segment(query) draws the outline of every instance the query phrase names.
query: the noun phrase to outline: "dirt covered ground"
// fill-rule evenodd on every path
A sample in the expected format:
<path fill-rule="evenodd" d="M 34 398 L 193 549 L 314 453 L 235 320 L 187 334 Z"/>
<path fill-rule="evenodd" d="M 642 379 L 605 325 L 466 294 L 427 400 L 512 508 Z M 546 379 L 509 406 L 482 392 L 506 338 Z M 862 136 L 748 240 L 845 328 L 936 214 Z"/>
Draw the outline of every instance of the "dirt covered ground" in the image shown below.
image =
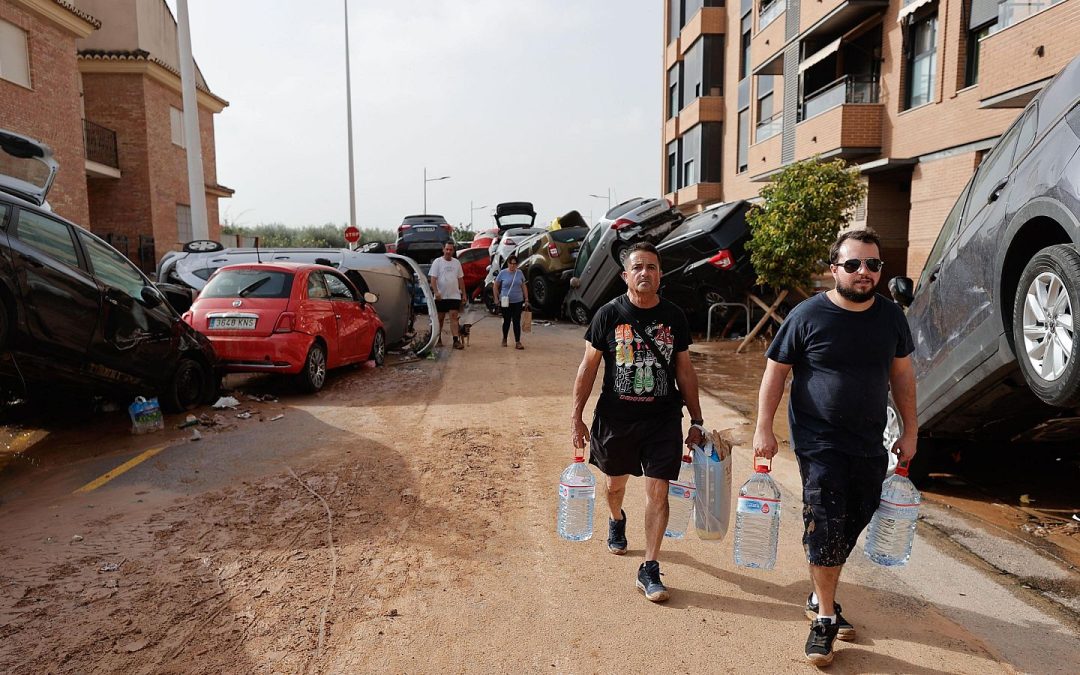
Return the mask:
<path fill-rule="evenodd" d="M 554 536 L 557 477 L 571 457 L 567 431 L 572 379 L 583 348 L 581 327 L 537 324 L 523 352 L 499 347 L 495 319 L 476 323 L 468 350 L 441 352 L 440 358 L 337 373 L 325 391 L 312 397 L 288 393 L 272 378 L 231 378 L 240 409 L 211 412 L 196 443 L 172 416 L 165 432 L 131 437 L 120 412 L 75 425 L 57 418 L 41 429 L 8 434 L 28 448 L 0 474 L 0 671 L 16 673 L 577 672 L 813 672 L 801 653 L 808 626 L 800 608 L 808 591 L 801 548 L 797 470 L 789 452 L 778 459 L 774 473 L 784 491 L 780 560 L 774 572 L 742 571 L 731 562 L 731 534 L 722 542 L 666 541 L 660 562 L 673 598 L 662 606 L 646 602 L 632 582 L 642 554 L 642 485 L 632 480 L 628 495 L 630 554 L 620 559 L 604 551 L 605 513 L 598 507 L 594 540 L 568 543 Z M 1070 671 L 1080 647 L 1076 623 L 997 581 L 991 569 L 921 530 L 913 563 L 901 571 L 885 571 L 854 555 L 839 596 L 861 635 L 855 643 L 841 645 L 832 672 L 976 673 Z M 702 370 L 706 423 L 749 438 L 745 426 L 762 357 L 706 348 L 693 356 Z M 746 446 L 736 450 L 736 483 L 751 472 Z M 95 489 L 75 491 L 155 451 Z"/>

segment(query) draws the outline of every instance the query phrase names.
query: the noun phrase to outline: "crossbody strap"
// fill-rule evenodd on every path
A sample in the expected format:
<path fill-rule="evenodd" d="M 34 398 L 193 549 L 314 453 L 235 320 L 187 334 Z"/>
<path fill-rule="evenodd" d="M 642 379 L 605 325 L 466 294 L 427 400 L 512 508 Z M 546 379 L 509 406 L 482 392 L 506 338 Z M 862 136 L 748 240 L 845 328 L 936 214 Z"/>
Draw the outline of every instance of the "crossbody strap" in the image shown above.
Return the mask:
<path fill-rule="evenodd" d="M 619 314 L 625 319 L 630 322 L 634 330 L 648 346 L 671 378 L 673 383 L 676 381 L 674 370 L 664 355 L 659 349 L 648 334 L 637 320 L 629 312 L 624 306 L 622 300 L 626 296 L 621 296 L 613 301 Z"/>

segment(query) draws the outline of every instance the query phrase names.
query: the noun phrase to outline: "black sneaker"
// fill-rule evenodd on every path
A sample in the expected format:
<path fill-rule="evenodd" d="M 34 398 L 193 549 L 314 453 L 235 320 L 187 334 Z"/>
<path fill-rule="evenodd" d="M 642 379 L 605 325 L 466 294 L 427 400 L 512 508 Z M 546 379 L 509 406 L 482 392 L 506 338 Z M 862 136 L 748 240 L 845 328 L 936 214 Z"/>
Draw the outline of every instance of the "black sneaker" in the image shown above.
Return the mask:
<path fill-rule="evenodd" d="M 834 603 L 834 613 L 836 616 L 836 625 L 838 629 L 838 639 L 846 641 L 854 640 L 856 636 L 856 629 L 842 616 L 840 603 Z M 818 615 L 818 603 L 812 602 L 813 598 L 813 592 L 807 598 L 805 609 L 806 616 L 812 621 L 816 619 Z"/>
<path fill-rule="evenodd" d="M 820 667 L 829 665 L 833 659 L 833 643 L 837 636 L 838 626 L 827 619 L 815 619 L 812 624 L 805 648 L 805 654 L 809 661 L 816 666 Z"/>
<path fill-rule="evenodd" d="M 659 579 L 661 575 L 658 562 L 656 561 L 645 561 L 639 568 L 637 576 L 636 586 L 644 592 L 646 598 L 653 602 L 659 602 L 666 601 L 670 596 L 669 592 Z"/>
<path fill-rule="evenodd" d="M 621 510 L 622 519 L 617 521 L 609 518 L 609 525 L 607 543 L 609 551 L 616 555 L 622 555 L 626 553 L 628 543 L 626 537 L 626 516 L 625 511 Z"/>

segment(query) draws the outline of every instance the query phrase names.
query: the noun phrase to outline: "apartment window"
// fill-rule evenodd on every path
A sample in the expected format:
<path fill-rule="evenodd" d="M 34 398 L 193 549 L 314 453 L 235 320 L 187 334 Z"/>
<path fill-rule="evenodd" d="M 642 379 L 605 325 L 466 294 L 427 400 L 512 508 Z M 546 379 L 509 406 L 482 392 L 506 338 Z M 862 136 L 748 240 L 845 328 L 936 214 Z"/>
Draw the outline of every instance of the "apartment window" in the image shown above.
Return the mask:
<path fill-rule="evenodd" d="M 980 40 L 995 32 L 998 20 L 998 0 L 971 0 L 968 15 L 968 28 L 966 45 L 965 74 L 965 86 L 971 86 L 978 83 L 978 75 L 980 51 Z"/>
<path fill-rule="evenodd" d="M 786 5 L 786 0 L 762 0 L 759 10 L 758 28 L 759 32 L 769 25 L 785 11 Z"/>
<path fill-rule="evenodd" d="M 1064 0 L 1002 0 L 996 4 L 998 9 L 996 30 L 1002 30 L 1028 17 L 1043 11 Z"/>
<path fill-rule="evenodd" d="M 936 66 L 937 14 L 935 13 L 913 22 L 908 32 L 907 75 L 906 100 L 906 108 L 913 108 L 930 102 L 935 78 Z"/>
<path fill-rule="evenodd" d="M 687 104 L 702 96 L 703 72 L 703 53 L 704 37 L 696 41 L 693 45 L 684 55 L 684 68 L 683 72 L 684 78 Z"/>
<path fill-rule="evenodd" d="M 183 111 L 170 106 L 170 113 L 171 133 L 172 143 L 183 148 L 186 147 L 185 142 L 183 115 Z"/>
<path fill-rule="evenodd" d="M 779 134 L 782 130 L 782 117 L 776 109 L 776 97 L 774 77 L 770 75 L 763 75 L 758 77 L 756 118 L 757 122 L 755 137 L 755 142 L 760 142 Z"/>
<path fill-rule="evenodd" d="M 679 168 L 678 149 L 679 143 L 676 139 L 667 145 L 667 171 L 665 177 L 665 193 L 671 193 L 676 191 L 681 187 L 678 180 L 679 176 Z"/>
<path fill-rule="evenodd" d="M 739 79 L 742 80 L 749 76 L 751 68 L 751 56 L 750 51 L 752 18 L 749 12 L 741 20 L 740 64 L 739 69 Z"/>
<path fill-rule="evenodd" d="M 680 74 L 682 69 L 682 63 L 676 63 L 668 72 L 668 110 L 667 119 L 670 119 L 678 114 L 682 107 L 682 91 Z"/>
<path fill-rule="evenodd" d="M 193 240 L 193 234 L 190 205 L 177 204 L 176 211 L 178 241 L 181 243 L 186 243 Z"/>
<path fill-rule="evenodd" d="M 679 35 L 684 24 L 685 8 L 685 0 L 670 0 L 669 4 L 668 21 L 668 42 L 674 41 Z"/>
<path fill-rule="evenodd" d="M 26 33 L 18 27 L 8 22 L 0 20 L 0 78 L 28 88 L 31 86 Z"/>
<path fill-rule="evenodd" d="M 681 186 L 685 187 L 696 184 L 700 181 L 698 172 L 701 149 L 701 133 L 702 125 L 698 124 L 684 134 L 681 140 L 682 169 L 681 174 Z"/>
<path fill-rule="evenodd" d="M 704 96 L 723 96 L 723 61 L 724 39 L 722 35 L 706 35 L 699 38 L 685 54 L 683 63 L 684 105 L 688 104 L 697 98 Z"/>
<path fill-rule="evenodd" d="M 748 163 L 749 130 L 750 112 L 749 108 L 738 112 L 737 166 L 736 173 L 741 173 L 747 170 Z"/>

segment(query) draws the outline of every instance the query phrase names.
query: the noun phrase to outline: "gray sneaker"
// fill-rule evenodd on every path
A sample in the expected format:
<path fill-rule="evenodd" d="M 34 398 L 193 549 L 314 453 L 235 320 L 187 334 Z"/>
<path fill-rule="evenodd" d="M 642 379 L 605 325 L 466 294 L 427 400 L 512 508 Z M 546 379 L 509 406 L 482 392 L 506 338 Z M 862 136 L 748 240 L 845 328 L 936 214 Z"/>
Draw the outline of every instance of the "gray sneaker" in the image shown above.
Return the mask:
<path fill-rule="evenodd" d="M 662 602 L 668 600 L 670 596 L 668 589 L 664 586 L 660 579 L 661 574 L 660 571 L 658 561 L 645 561 L 639 568 L 636 582 L 636 586 L 644 592 L 646 598 L 653 602 Z"/>
<path fill-rule="evenodd" d="M 851 641 L 855 639 L 856 635 L 856 628 L 844 618 L 841 612 L 841 607 L 839 603 L 834 602 L 834 613 L 836 617 L 836 624 L 838 631 L 837 638 L 844 641 Z M 805 610 L 806 616 L 812 621 L 816 619 L 818 614 L 818 603 L 812 602 L 813 598 L 813 592 L 807 598 Z"/>
<path fill-rule="evenodd" d="M 616 555 L 622 555 L 626 553 L 628 543 L 626 537 L 626 528 L 627 518 L 624 510 L 620 510 L 623 519 L 617 521 L 609 518 L 608 525 L 609 525 L 607 543 L 608 548 L 610 552 Z"/>

